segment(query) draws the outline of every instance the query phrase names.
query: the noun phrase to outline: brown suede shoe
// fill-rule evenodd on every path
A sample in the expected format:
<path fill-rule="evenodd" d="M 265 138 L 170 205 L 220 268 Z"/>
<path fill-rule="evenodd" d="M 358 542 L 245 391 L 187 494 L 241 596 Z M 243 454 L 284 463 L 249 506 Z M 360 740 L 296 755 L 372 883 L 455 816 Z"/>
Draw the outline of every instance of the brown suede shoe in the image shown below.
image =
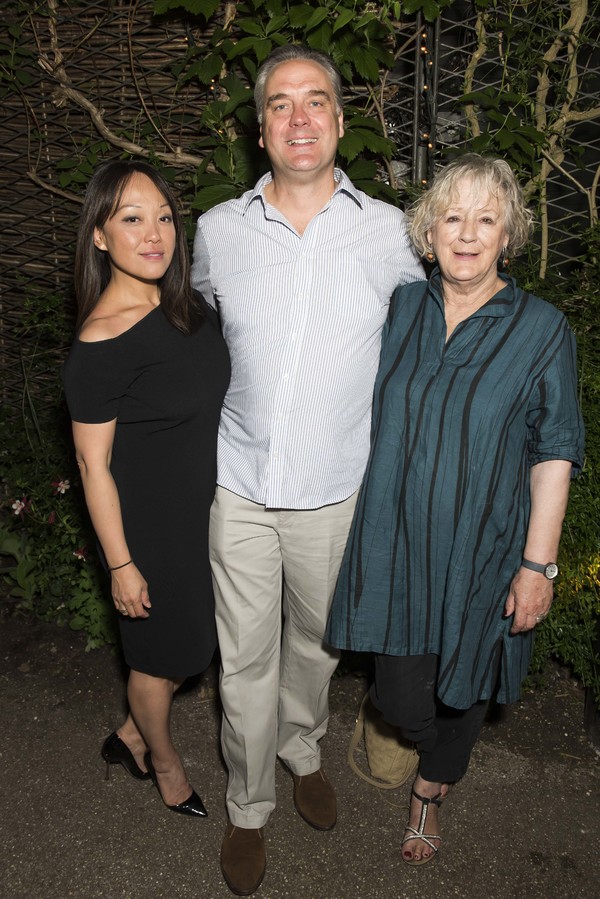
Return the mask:
<path fill-rule="evenodd" d="M 266 868 L 266 853 L 262 829 L 258 828 L 242 829 L 228 822 L 222 844 L 220 861 L 222 873 L 229 888 L 234 894 L 242 896 L 250 895 L 256 891 L 262 882 Z"/>
<path fill-rule="evenodd" d="M 337 812 L 336 795 L 322 768 L 306 776 L 299 776 L 292 773 L 294 784 L 294 804 L 299 814 L 309 825 L 318 830 L 325 831 L 331 830 L 336 825 Z"/>

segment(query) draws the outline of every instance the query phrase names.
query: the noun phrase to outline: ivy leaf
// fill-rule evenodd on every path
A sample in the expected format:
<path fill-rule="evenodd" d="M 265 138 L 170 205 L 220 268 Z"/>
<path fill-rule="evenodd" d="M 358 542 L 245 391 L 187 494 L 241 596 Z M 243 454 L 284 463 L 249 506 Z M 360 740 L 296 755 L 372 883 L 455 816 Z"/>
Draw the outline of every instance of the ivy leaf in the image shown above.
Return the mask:
<path fill-rule="evenodd" d="M 354 10 L 350 9 L 346 9 L 341 11 L 337 17 L 333 26 L 333 32 L 335 35 L 335 32 L 342 28 L 354 19 Z"/>
<path fill-rule="evenodd" d="M 406 14 L 411 15 L 417 12 L 422 12 L 427 21 L 434 21 L 438 16 L 440 12 L 440 6 L 433 0 L 405 0 L 402 4 L 402 11 Z"/>
<path fill-rule="evenodd" d="M 229 50 L 226 55 L 228 59 L 233 59 L 249 51 L 253 50 L 256 42 L 254 37 L 248 37 L 242 38 L 233 45 Z"/>
<path fill-rule="evenodd" d="M 281 28 L 285 28 L 287 24 L 287 18 L 281 15 L 279 16 L 275 16 L 267 21 L 265 28 L 265 34 L 268 36 L 272 36 L 274 32 L 278 32 Z M 288 40 L 284 38 L 284 43 Z"/>
<path fill-rule="evenodd" d="M 506 115 L 503 113 L 493 109 L 489 109 L 486 111 L 486 115 L 489 121 L 494 122 L 499 125 L 504 126 L 506 123 Z"/>
<path fill-rule="evenodd" d="M 378 120 L 368 116 L 360 114 L 353 114 L 346 119 L 345 126 L 350 129 L 362 127 L 365 127 L 373 129 L 378 129 L 381 134 L 380 127 Z"/>
<path fill-rule="evenodd" d="M 289 9 L 289 19 L 292 29 L 298 29 L 306 27 L 313 13 L 312 8 L 306 3 L 298 6 L 292 5 Z"/>
<path fill-rule="evenodd" d="M 253 92 L 248 89 L 244 89 L 243 92 L 238 93 L 233 96 L 226 102 L 224 111 L 226 115 L 231 115 L 242 103 L 250 103 L 253 98 Z"/>
<path fill-rule="evenodd" d="M 390 158 L 394 145 L 390 140 L 372 129 L 356 129 L 352 132 L 356 134 L 362 139 L 364 147 L 374 153 Z"/>
<path fill-rule="evenodd" d="M 527 139 L 517 132 L 513 133 L 514 143 L 518 145 L 523 151 L 528 158 L 533 157 L 534 153 L 534 148 L 530 140 Z"/>
<path fill-rule="evenodd" d="M 362 47 L 356 47 L 352 60 L 356 70 L 360 75 L 368 81 L 376 83 L 379 78 L 379 68 L 376 60 L 368 50 Z"/>
<path fill-rule="evenodd" d="M 441 10 L 440 5 L 432 0 L 424 0 L 422 8 L 423 15 L 428 22 L 432 22 L 436 20 L 440 14 Z"/>
<path fill-rule="evenodd" d="M 357 20 L 355 28 L 356 31 L 366 28 L 370 23 L 374 21 L 378 21 L 377 17 L 371 12 L 368 12 L 364 14 Z"/>
<path fill-rule="evenodd" d="M 248 19 L 239 19 L 236 23 L 240 30 L 246 33 L 261 37 L 263 36 L 263 30 L 254 20 Z"/>
<path fill-rule="evenodd" d="M 517 105 L 523 102 L 523 96 L 516 93 L 512 91 L 504 91 L 498 95 L 498 100 L 505 103 L 508 105 Z"/>
<path fill-rule="evenodd" d="M 481 154 L 485 153 L 486 150 L 488 150 L 491 144 L 491 141 L 489 132 L 485 132 L 473 138 L 471 144 L 473 152 Z"/>
<path fill-rule="evenodd" d="M 214 54 L 208 54 L 205 58 L 192 63 L 187 72 L 185 78 L 186 81 L 193 77 L 197 77 L 200 82 L 204 84 L 210 84 L 212 80 L 219 76 L 223 64 L 221 58 Z"/>
<path fill-rule="evenodd" d="M 245 185 L 256 181 L 257 163 L 259 152 L 257 141 L 246 137 L 240 137 L 232 144 L 231 149 L 234 161 L 234 168 L 236 184 Z"/>
<path fill-rule="evenodd" d="M 233 182 L 216 184 L 200 189 L 192 202 L 192 208 L 205 211 L 218 204 L 237 197 L 239 193 L 239 187 Z"/>
<path fill-rule="evenodd" d="M 257 127 L 256 111 L 252 102 L 237 107 L 236 112 L 236 119 L 248 129 L 255 128 Z"/>
<path fill-rule="evenodd" d="M 344 135 L 341 139 L 338 148 L 339 154 L 349 161 L 353 160 L 361 153 L 364 148 L 364 142 L 357 133 L 350 131 L 346 131 Z"/>
<path fill-rule="evenodd" d="M 316 28 L 328 17 L 329 13 L 328 9 L 323 7 L 319 7 L 314 10 L 311 16 L 305 26 L 307 32 Z"/>
<path fill-rule="evenodd" d="M 326 20 L 324 20 L 320 27 L 313 30 L 306 36 L 306 42 L 311 48 L 320 50 L 326 53 L 330 53 L 331 47 L 332 33 L 331 24 Z"/>
<path fill-rule="evenodd" d="M 212 17 L 220 4 L 218 0 L 154 0 L 154 14 L 158 15 L 162 15 L 175 9 L 183 8 L 188 12 L 197 15 L 201 15 L 207 20 Z"/>
<path fill-rule="evenodd" d="M 231 160 L 229 152 L 226 146 L 222 145 L 217 147 L 213 155 L 213 161 L 215 166 L 222 172 L 227 175 L 231 175 Z"/>
<path fill-rule="evenodd" d="M 55 165 L 56 169 L 60 170 L 71 169 L 76 168 L 79 164 L 79 159 L 67 158 L 58 161 Z"/>
<path fill-rule="evenodd" d="M 534 127 L 526 124 L 522 124 L 519 129 L 521 133 L 531 140 L 533 142 L 539 145 L 545 144 L 547 139 L 545 135 Z"/>
<path fill-rule="evenodd" d="M 355 183 L 358 181 L 368 179 L 375 179 L 377 172 L 377 166 L 373 161 L 362 158 L 358 158 L 348 166 L 347 173 L 348 177 Z"/>
<path fill-rule="evenodd" d="M 478 106 L 483 109 L 498 108 L 499 102 L 498 94 L 481 91 L 475 91 L 463 95 L 457 100 L 461 103 L 471 103 Z"/>
<path fill-rule="evenodd" d="M 241 92 L 247 91 L 252 92 L 238 76 L 230 72 L 220 80 L 220 84 L 225 88 L 230 98 L 236 96 Z"/>
<path fill-rule="evenodd" d="M 507 149 L 513 145 L 514 139 L 513 135 L 511 131 L 507 129 L 500 129 L 496 135 L 496 140 L 497 144 L 500 149 Z"/>
<path fill-rule="evenodd" d="M 263 62 L 272 50 L 273 45 L 271 40 L 266 38 L 261 40 L 256 41 L 254 47 L 256 56 L 259 64 Z"/>
<path fill-rule="evenodd" d="M 216 100 L 207 104 L 200 117 L 200 123 L 209 127 L 221 126 L 225 112 L 225 102 L 223 101 Z"/>

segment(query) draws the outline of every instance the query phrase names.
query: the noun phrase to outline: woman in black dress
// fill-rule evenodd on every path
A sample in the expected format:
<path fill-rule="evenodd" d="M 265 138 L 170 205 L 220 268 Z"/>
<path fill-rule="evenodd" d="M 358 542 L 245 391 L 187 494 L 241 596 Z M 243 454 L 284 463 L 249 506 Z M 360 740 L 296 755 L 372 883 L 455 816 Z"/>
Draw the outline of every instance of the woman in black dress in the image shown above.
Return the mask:
<path fill-rule="evenodd" d="M 127 692 L 130 711 L 123 725 L 106 739 L 101 751 L 107 764 L 120 763 L 137 779 L 153 778 L 167 807 L 180 813 L 205 817 L 204 805 L 190 785 L 170 735 L 170 716 L 173 694 L 186 678 L 207 668 L 215 649 L 214 605 L 208 555 L 208 516 L 216 481 L 216 438 L 221 405 L 229 381 L 229 359 L 213 310 L 190 288 L 188 255 L 184 231 L 169 186 L 153 167 L 139 162 L 112 161 L 103 165 L 90 181 L 81 218 L 75 265 L 75 280 L 79 309 L 78 334 L 66 363 L 63 376 L 86 501 L 111 581 L 111 593 L 119 618 L 124 655 L 130 670 Z"/>

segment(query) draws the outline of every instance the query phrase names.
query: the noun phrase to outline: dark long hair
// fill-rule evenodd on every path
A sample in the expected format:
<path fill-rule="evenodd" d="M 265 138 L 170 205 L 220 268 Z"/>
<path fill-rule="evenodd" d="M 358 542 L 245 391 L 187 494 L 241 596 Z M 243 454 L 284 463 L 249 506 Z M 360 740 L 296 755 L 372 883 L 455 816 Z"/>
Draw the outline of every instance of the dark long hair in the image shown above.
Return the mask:
<path fill-rule="evenodd" d="M 98 249 L 94 243 L 94 228 L 101 228 L 116 213 L 124 191 L 134 173 L 139 173 L 148 177 L 164 197 L 171 209 L 176 235 L 173 259 L 163 277 L 158 281 L 163 312 L 171 324 L 184 333 L 190 333 L 199 313 L 194 300 L 191 286 L 189 256 L 184 229 L 175 198 L 169 185 L 156 169 L 145 162 L 114 160 L 102 164 L 94 174 L 88 185 L 80 219 L 74 270 L 75 289 L 78 307 L 77 327 L 81 326 L 95 308 L 101 295 L 111 279 L 110 259 L 107 253 Z"/>

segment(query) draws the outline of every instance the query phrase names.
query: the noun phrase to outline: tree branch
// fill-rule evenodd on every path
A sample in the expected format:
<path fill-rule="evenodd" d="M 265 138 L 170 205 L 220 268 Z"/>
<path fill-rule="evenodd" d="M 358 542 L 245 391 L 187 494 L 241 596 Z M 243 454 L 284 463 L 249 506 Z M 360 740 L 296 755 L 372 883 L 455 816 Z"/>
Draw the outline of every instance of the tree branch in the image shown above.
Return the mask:
<path fill-rule="evenodd" d="M 57 187 L 39 177 L 35 172 L 30 170 L 27 173 L 28 178 L 45 190 L 56 195 L 75 203 L 83 204 L 83 198 L 78 195 Z"/>
<path fill-rule="evenodd" d="M 137 10 L 138 0 L 135 0 L 130 9 L 128 15 L 127 31 L 128 37 L 128 54 L 131 73 L 135 90 L 142 108 L 151 126 L 165 146 L 172 152 L 176 152 L 176 148 L 172 145 L 166 136 L 159 127 L 155 124 L 154 119 L 149 110 L 146 104 L 142 93 L 140 89 L 138 80 L 135 69 L 135 62 L 133 52 L 132 32 L 134 17 Z"/>
<path fill-rule="evenodd" d="M 487 47 L 487 35 L 486 30 L 487 14 L 479 11 L 475 25 L 475 31 L 478 41 L 477 46 L 470 59 L 466 69 L 464 79 L 465 93 L 470 93 L 473 89 L 473 85 L 476 68 L 480 60 L 484 57 Z M 469 103 L 465 105 L 465 115 L 472 134 L 475 137 L 479 136 L 481 131 L 478 119 L 475 111 L 474 104 Z"/>
<path fill-rule="evenodd" d="M 566 39 L 569 43 L 570 48 L 573 53 L 573 44 L 577 44 L 579 37 L 588 9 L 588 0 L 570 0 L 571 15 L 568 22 L 555 38 L 552 44 L 543 57 L 543 64 L 538 76 L 538 84 L 535 101 L 535 116 L 538 130 L 545 131 L 547 123 L 547 99 L 551 84 L 549 74 L 549 67 L 556 59 L 563 47 Z M 567 97 L 563 106 L 563 114 L 572 104 L 576 94 L 568 90 Z M 573 56 L 571 56 L 570 64 L 569 81 L 571 81 L 573 73 Z M 576 65 L 576 54 L 574 53 Z"/>
<path fill-rule="evenodd" d="M 590 209 L 591 225 L 595 225 L 598 221 L 597 193 L 600 180 L 600 164 L 596 170 L 590 191 Z"/>
<path fill-rule="evenodd" d="M 110 144 L 131 154 L 147 158 L 151 156 L 176 167 L 199 167 L 203 161 L 201 157 L 184 152 L 181 148 L 174 146 L 170 152 L 161 152 L 151 151 L 141 145 L 120 136 L 108 127 L 99 108 L 73 86 L 66 72 L 63 55 L 59 45 L 56 23 L 58 5 L 57 0 L 48 0 L 50 15 L 48 21 L 50 37 L 50 53 L 40 52 L 38 63 L 45 72 L 59 84 L 53 95 L 53 101 L 57 107 L 64 106 L 70 100 L 87 112 L 100 135 Z"/>

